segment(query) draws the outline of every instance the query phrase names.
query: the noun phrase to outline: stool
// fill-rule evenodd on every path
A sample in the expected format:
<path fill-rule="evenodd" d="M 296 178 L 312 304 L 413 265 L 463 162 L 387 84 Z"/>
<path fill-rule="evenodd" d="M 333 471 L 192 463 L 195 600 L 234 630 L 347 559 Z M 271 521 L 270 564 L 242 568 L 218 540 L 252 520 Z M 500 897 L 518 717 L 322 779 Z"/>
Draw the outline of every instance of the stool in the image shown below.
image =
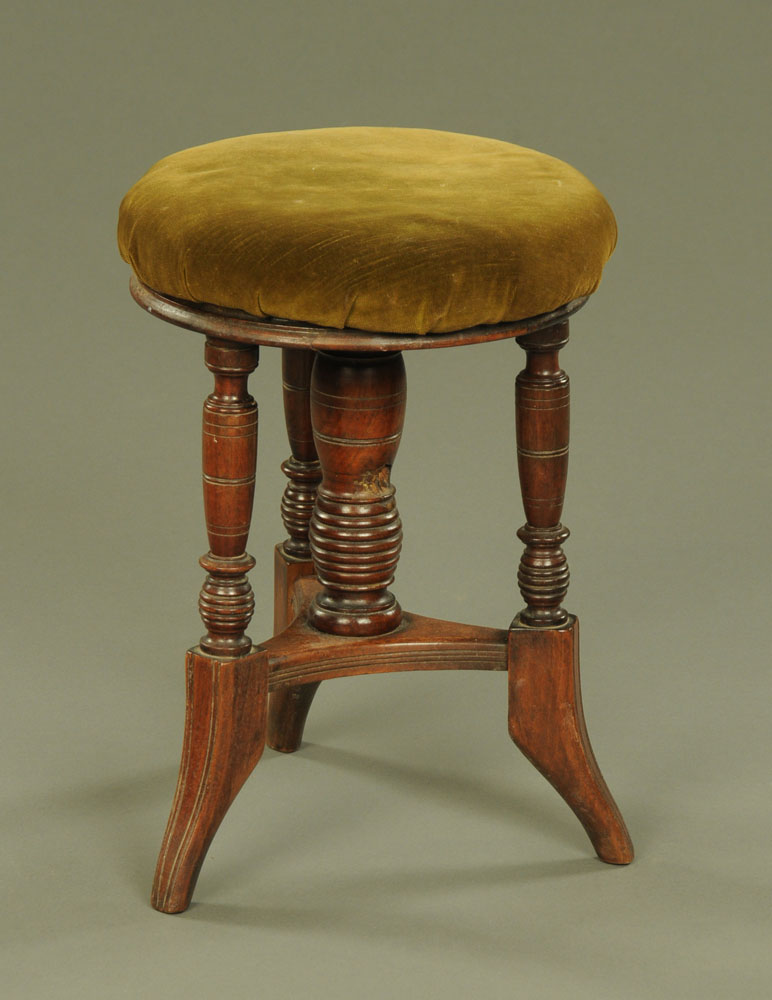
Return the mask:
<path fill-rule="evenodd" d="M 246 136 L 185 150 L 157 163 L 128 193 L 121 206 L 118 245 L 132 268 L 131 293 L 142 307 L 162 320 L 206 335 L 205 361 L 215 380 L 203 412 L 204 507 L 210 550 L 200 561 L 207 575 L 199 599 L 206 634 L 186 656 L 187 714 L 179 780 L 155 875 L 152 905 L 169 914 L 187 909 L 207 849 L 222 819 L 267 744 L 282 753 L 297 751 L 314 694 L 323 680 L 349 675 L 410 670 L 473 669 L 509 671 L 509 734 L 576 813 L 601 861 L 626 865 L 634 855 L 628 832 L 594 759 L 580 705 L 578 620 L 562 608 L 569 580 L 561 518 L 568 462 L 569 384 L 558 357 L 568 338 L 568 320 L 594 291 L 617 238 L 614 217 L 602 196 L 579 172 L 549 156 L 496 140 L 418 129 L 340 128 Z M 518 583 L 525 604 L 508 629 L 456 624 L 403 611 L 391 589 L 403 538 L 391 475 L 403 424 L 406 394 L 404 352 L 466 345 L 515 337 L 527 360 L 516 380 L 517 458 L 525 515 Z M 274 636 L 256 645 L 245 633 L 255 605 L 247 574 L 255 562 L 246 552 L 255 481 L 258 409 L 246 386 L 261 346 L 282 348 L 284 406 L 291 455 L 281 466 L 288 479 L 280 509 L 288 538 L 275 547 Z"/>

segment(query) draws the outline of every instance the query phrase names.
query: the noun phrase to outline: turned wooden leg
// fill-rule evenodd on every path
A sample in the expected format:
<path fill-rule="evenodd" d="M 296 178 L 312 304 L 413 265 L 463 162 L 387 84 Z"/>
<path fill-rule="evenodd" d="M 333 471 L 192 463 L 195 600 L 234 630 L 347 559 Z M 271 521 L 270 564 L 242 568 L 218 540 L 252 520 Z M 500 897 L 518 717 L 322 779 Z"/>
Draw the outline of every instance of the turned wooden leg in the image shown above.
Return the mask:
<path fill-rule="evenodd" d="M 284 553 L 293 560 L 310 564 L 312 573 L 313 567 L 308 535 L 309 524 L 321 478 L 321 471 L 313 436 L 310 409 L 310 382 L 315 355 L 312 351 L 286 348 L 282 350 L 282 379 L 285 419 L 291 452 L 291 457 L 281 465 L 289 480 L 281 504 L 282 519 L 289 536 L 281 546 Z"/>
<path fill-rule="evenodd" d="M 314 436 L 323 474 L 310 524 L 310 541 L 317 577 L 322 586 L 309 609 L 309 620 L 318 630 L 338 635 L 366 636 L 383 634 L 399 626 L 403 612 L 389 589 L 401 550 L 402 530 L 390 474 L 399 444 L 404 418 L 406 394 L 404 364 L 400 352 L 350 355 L 320 352 L 314 365 L 311 384 L 311 410 Z"/>
<path fill-rule="evenodd" d="M 562 545 L 569 533 L 560 523 L 567 473 L 569 433 L 569 381 L 559 366 L 559 352 L 569 339 L 567 322 L 517 340 L 527 353 L 526 369 L 517 376 L 516 401 L 518 465 L 526 522 L 517 534 L 526 545 L 517 577 L 526 606 L 513 621 L 508 640 L 509 686 L 509 729 L 514 742 L 559 792 L 583 824 L 599 857 L 608 863 L 625 864 L 633 860 L 633 847 L 623 820 L 595 761 L 584 721 L 579 676 L 578 621 L 561 607 L 568 588 L 569 572 Z"/>
<path fill-rule="evenodd" d="M 245 551 L 251 518 L 257 438 L 257 406 L 247 391 L 247 377 L 257 364 L 257 349 L 224 341 L 207 340 L 205 360 L 215 379 L 215 390 L 205 401 L 203 423 L 203 470 L 205 514 L 210 550 L 200 561 L 207 572 L 198 607 L 208 632 L 187 656 L 187 706 L 185 735 L 178 784 L 157 867 L 152 898 L 153 906 L 165 912 L 179 912 L 188 906 L 206 851 L 226 811 L 260 757 L 266 737 L 267 655 L 254 649 L 245 631 L 253 612 L 254 598 L 246 573 L 255 562 Z"/>
<path fill-rule="evenodd" d="M 281 467 L 289 479 L 281 504 L 282 518 L 289 537 L 275 549 L 274 602 L 274 634 L 278 634 L 289 624 L 293 616 L 291 604 L 294 585 L 299 579 L 315 574 L 308 538 L 309 524 L 321 478 L 321 471 L 313 439 L 309 397 L 311 372 L 315 355 L 310 351 L 284 348 L 282 352 L 282 372 L 285 418 L 292 456 Z M 305 722 L 319 683 L 308 683 L 277 688 L 270 696 L 267 742 L 272 749 L 292 753 L 300 746 Z"/>

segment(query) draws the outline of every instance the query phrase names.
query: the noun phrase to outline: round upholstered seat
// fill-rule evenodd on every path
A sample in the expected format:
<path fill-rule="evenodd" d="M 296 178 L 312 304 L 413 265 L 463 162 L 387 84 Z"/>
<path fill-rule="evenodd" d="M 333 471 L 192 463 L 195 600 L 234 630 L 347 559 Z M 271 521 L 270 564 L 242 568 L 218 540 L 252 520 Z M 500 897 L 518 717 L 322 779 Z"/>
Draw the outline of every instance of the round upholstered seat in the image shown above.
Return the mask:
<path fill-rule="evenodd" d="M 184 300 L 325 327 L 406 334 L 440 333 L 536 316 L 594 292 L 616 240 L 615 218 L 601 193 L 578 171 L 554 157 L 498 140 L 420 129 L 353 127 L 259 134 L 224 140 L 181 151 L 160 161 L 128 192 L 121 205 L 118 236 L 121 253 L 142 283 L 161 294 Z"/>

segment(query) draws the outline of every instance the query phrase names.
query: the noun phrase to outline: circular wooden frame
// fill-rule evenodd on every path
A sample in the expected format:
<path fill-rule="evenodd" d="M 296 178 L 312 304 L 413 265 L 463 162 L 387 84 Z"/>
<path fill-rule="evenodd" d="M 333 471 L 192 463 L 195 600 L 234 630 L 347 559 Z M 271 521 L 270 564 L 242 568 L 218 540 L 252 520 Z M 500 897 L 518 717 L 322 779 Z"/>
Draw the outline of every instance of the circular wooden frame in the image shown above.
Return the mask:
<path fill-rule="evenodd" d="M 175 325 L 219 339 L 258 345 L 311 350 L 385 352 L 462 346 L 519 337 L 548 328 L 568 318 L 585 304 L 589 296 L 578 298 L 551 312 L 508 323 L 478 326 L 448 333 L 419 335 L 371 332 L 351 329 L 334 329 L 272 318 L 258 318 L 244 312 L 202 303 L 194 303 L 164 295 L 148 287 L 132 274 L 130 290 L 135 301 L 153 315 Z"/>

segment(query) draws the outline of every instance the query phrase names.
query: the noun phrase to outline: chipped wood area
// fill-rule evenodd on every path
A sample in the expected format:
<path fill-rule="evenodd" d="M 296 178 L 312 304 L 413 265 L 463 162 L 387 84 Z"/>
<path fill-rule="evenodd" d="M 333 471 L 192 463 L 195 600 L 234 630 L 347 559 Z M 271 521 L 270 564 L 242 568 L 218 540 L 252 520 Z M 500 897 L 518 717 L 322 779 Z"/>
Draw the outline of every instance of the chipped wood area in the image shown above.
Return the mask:
<path fill-rule="evenodd" d="M 355 485 L 365 493 L 376 496 L 384 493 L 390 487 L 390 475 L 391 467 L 388 465 L 383 465 L 379 469 L 367 471 L 355 480 Z"/>

